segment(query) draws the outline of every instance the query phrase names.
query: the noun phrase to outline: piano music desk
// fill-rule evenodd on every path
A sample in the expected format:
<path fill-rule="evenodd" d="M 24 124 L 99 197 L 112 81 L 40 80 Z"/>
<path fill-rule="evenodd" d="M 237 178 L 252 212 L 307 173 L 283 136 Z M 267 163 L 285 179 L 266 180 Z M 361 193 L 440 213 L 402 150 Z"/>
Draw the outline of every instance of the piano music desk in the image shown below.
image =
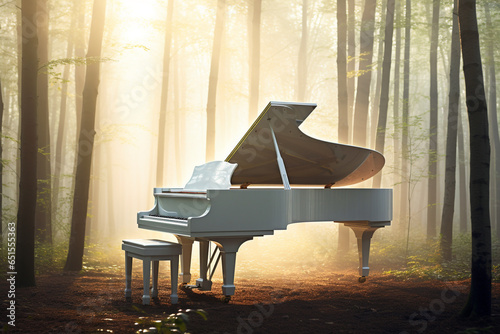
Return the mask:
<path fill-rule="evenodd" d="M 178 300 L 177 290 L 179 257 L 182 251 L 182 246 L 178 244 L 160 240 L 148 239 L 127 239 L 122 241 L 122 248 L 125 252 L 125 263 L 126 279 L 125 298 L 131 298 L 131 287 L 132 261 L 133 257 L 143 260 L 143 285 L 144 287 L 142 300 L 144 305 L 150 304 L 150 294 L 149 290 L 151 266 L 151 262 L 153 262 L 153 275 L 151 295 L 155 299 L 158 295 L 158 281 L 159 261 L 164 260 L 169 260 L 171 267 L 171 304 L 177 304 Z"/>

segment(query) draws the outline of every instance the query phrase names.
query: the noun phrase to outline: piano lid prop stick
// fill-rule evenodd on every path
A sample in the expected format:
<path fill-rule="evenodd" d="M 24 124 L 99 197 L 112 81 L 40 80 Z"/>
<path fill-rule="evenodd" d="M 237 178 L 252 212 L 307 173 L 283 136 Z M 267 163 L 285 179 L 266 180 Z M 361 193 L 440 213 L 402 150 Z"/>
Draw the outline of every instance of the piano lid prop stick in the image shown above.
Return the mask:
<path fill-rule="evenodd" d="M 287 174 L 285 166 L 282 158 L 280 152 L 274 132 L 272 127 L 269 123 L 271 132 L 276 153 L 278 166 L 284 187 L 285 190 L 291 190 L 290 185 Z"/>

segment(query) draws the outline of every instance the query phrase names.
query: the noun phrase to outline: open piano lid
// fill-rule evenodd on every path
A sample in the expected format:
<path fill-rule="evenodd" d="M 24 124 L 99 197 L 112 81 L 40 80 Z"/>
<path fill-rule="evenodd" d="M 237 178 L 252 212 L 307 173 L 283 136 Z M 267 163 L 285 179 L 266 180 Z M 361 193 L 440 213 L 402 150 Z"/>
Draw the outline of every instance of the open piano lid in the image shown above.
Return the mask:
<path fill-rule="evenodd" d="M 365 148 L 323 141 L 307 136 L 298 127 L 316 107 L 316 104 L 306 103 L 270 102 L 227 158 L 227 162 L 239 164 L 230 180 L 232 184 L 245 186 L 250 184 L 267 185 L 280 185 L 284 183 L 278 164 L 275 140 L 283 161 L 290 184 L 301 185 L 321 185 L 327 187 L 335 187 L 351 185 L 365 180 L 375 175 L 383 166 L 385 162 L 383 155 L 376 151 Z"/>

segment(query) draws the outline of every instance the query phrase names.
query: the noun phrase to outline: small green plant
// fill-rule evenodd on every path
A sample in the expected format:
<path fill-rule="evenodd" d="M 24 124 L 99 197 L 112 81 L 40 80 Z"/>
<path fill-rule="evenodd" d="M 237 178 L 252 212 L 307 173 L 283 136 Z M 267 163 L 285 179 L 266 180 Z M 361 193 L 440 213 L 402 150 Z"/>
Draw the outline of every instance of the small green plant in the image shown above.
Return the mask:
<path fill-rule="evenodd" d="M 468 328 L 462 331 L 456 333 L 459 334 L 475 334 L 490 333 L 494 333 L 494 329 L 493 326 L 488 326 L 490 327 L 478 328 Z"/>
<path fill-rule="evenodd" d="M 189 309 L 185 310 L 179 310 L 179 312 L 172 314 L 167 317 L 163 319 L 157 320 L 146 317 L 140 317 L 134 325 L 143 327 L 135 332 L 138 333 L 158 333 L 162 334 L 177 333 L 184 333 L 188 334 L 187 329 L 187 325 L 190 319 L 189 314 L 196 314 L 200 316 L 205 320 L 207 320 L 207 312 L 202 309 L 192 310 L 194 309 Z"/>

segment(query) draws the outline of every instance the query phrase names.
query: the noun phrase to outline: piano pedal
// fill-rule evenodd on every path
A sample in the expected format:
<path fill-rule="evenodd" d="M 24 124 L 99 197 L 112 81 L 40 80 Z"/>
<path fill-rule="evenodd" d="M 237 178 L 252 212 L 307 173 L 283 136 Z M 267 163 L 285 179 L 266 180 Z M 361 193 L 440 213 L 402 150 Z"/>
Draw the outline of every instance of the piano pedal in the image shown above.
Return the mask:
<path fill-rule="evenodd" d="M 200 284 L 192 285 L 184 283 L 179 285 L 179 289 L 186 290 L 194 290 L 207 291 L 211 291 L 211 281 L 205 281 L 204 284 Z"/>
<path fill-rule="evenodd" d="M 189 290 L 198 289 L 200 288 L 196 285 L 194 285 L 190 284 L 192 285 L 185 283 L 183 283 L 179 285 L 179 289 L 185 290 Z"/>
<path fill-rule="evenodd" d="M 366 276 L 362 276 L 358 278 L 358 282 L 361 283 L 367 282 L 366 281 Z"/>
<path fill-rule="evenodd" d="M 212 283 L 212 281 L 210 280 L 200 278 L 196 280 L 196 288 L 202 291 L 211 291 Z"/>

